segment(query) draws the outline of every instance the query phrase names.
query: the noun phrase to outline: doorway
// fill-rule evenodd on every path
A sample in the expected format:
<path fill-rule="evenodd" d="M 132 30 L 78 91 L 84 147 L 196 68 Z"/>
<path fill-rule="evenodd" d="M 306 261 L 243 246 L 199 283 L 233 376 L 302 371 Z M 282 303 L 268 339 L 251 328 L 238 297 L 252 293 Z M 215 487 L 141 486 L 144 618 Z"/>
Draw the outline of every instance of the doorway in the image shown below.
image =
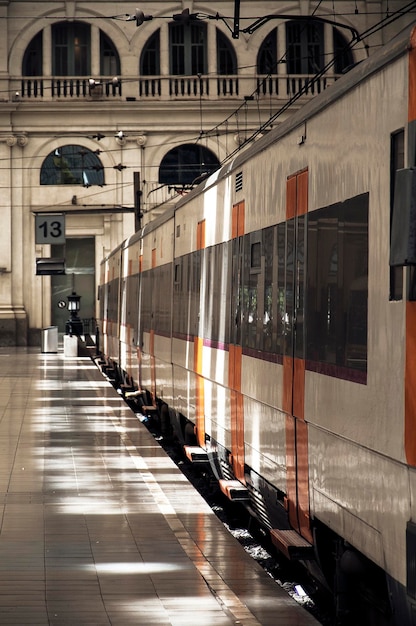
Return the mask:
<path fill-rule="evenodd" d="M 51 276 L 51 324 L 58 327 L 58 332 L 65 333 L 65 325 L 69 317 L 67 306 L 67 298 L 74 290 L 80 297 L 80 307 L 79 316 L 84 324 L 84 332 L 95 333 L 95 237 L 86 238 L 67 238 L 65 245 L 51 245 L 51 257 L 65 258 L 66 271 L 65 275 Z"/>

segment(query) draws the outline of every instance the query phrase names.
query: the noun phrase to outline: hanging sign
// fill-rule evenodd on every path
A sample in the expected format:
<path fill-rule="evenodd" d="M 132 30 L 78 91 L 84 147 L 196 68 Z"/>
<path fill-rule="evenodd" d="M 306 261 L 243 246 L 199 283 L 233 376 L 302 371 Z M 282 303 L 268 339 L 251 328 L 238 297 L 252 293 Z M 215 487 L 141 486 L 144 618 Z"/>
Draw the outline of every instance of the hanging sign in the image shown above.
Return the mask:
<path fill-rule="evenodd" d="M 37 214 L 35 217 L 35 244 L 65 244 L 65 214 Z"/>

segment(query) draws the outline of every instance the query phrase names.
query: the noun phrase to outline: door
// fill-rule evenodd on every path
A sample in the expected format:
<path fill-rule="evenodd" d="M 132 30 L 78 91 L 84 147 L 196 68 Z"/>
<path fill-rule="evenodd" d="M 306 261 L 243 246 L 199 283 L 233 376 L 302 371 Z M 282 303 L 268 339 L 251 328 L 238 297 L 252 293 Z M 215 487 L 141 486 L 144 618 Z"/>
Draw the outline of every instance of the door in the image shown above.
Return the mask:
<path fill-rule="evenodd" d="M 288 178 L 287 182 L 286 221 L 285 290 L 285 313 L 286 331 L 283 360 L 283 409 L 286 414 L 286 453 L 287 475 L 287 502 L 290 523 L 302 536 L 311 541 L 309 516 L 308 439 L 307 425 L 304 418 L 305 372 L 305 291 L 307 235 L 308 183 L 308 171 L 304 170 Z"/>
<path fill-rule="evenodd" d="M 79 316 L 84 324 L 84 331 L 94 334 L 96 329 L 95 312 L 96 295 L 95 288 L 95 240 L 93 236 L 88 238 L 67 238 L 65 245 L 55 245 L 51 246 L 52 257 L 65 258 L 66 274 L 62 275 L 51 276 L 51 321 L 52 325 L 58 326 L 58 332 L 65 332 L 65 325 L 69 317 L 68 308 L 60 308 L 60 302 L 67 302 L 67 298 L 74 290 L 81 298 Z"/>
<path fill-rule="evenodd" d="M 229 373 L 230 407 L 231 443 L 232 466 L 235 477 L 244 482 L 244 407 L 241 389 L 242 357 L 242 339 L 241 335 L 243 308 L 243 282 L 244 242 L 243 238 L 244 230 L 245 204 L 241 202 L 233 206 L 232 223 L 232 285 L 231 290 L 233 307 L 231 313 L 233 317 L 231 321 L 231 334 L 229 348 Z"/>

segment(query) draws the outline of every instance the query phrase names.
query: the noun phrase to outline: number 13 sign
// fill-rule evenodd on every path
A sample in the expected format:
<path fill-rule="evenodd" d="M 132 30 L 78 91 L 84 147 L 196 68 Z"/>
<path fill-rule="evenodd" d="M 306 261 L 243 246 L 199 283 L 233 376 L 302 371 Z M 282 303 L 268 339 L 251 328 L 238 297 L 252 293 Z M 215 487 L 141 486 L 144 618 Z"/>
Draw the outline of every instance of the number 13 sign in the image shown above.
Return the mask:
<path fill-rule="evenodd" d="M 37 214 L 35 217 L 35 244 L 65 244 L 65 215 L 61 214 Z"/>

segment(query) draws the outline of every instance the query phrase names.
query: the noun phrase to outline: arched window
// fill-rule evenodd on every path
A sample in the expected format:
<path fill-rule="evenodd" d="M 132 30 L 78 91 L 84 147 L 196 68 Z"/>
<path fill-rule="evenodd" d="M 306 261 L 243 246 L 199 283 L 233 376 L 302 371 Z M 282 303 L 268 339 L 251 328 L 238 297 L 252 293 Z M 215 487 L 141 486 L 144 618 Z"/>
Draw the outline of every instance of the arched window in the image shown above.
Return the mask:
<path fill-rule="evenodd" d="M 352 65 L 354 61 L 350 46 L 349 46 L 347 41 L 341 33 L 335 28 L 333 30 L 334 62 L 334 70 L 337 75 L 343 72 Z"/>
<path fill-rule="evenodd" d="M 160 75 L 160 31 L 158 30 L 148 40 L 143 49 L 140 62 L 140 74 L 144 76 L 156 76 Z"/>
<path fill-rule="evenodd" d="M 117 51 L 113 43 L 106 34 L 100 31 L 100 72 L 102 76 L 119 76 L 120 72 L 120 59 Z"/>
<path fill-rule="evenodd" d="M 90 25 L 79 22 L 60 22 L 52 26 L 52 71 L 55 76 L 88 76 L 91 72 L 90 64 L 91 54 L 91 42 Z M 43 72 L 43 35 L 42 30 L 32 39 L 25 52 L 22 65 L 22 76 L 41 76 Z M 118 76 L 121 70 L 119 54 L 111 39 L 100 30 L 100 72 L 102 76 Z"/>
<path fill-rule="evenodd" d="M 220 165 L 218 160 L 214 153 L 205 147 L 198 144 L 185 144 L 169 151 L 162 160 L 159 170 L 159 183 L 173 184 L 190 185 L 196 181 L 201 175 L 215 171 Z"/>
<path fill-rule="evenodd" d="M 263 42 L 260 48 L 257 59 L 257 70 L 259 74 L 271 75 L 277 73 L 277 64 L 278 60 L 277 53 L 277 30 L 275 27 L 268 35 Z"/>
<path fill-rule="evenodd" d="M 34 36 L 26 50 L 23 58 L 22 71 L 23 76 L 42 76 L 43 58 L 43 34 L 41 30 L 38 34 Z"/>
<path fill-rule="evenodd" d="M 40 179 L 40 185 L 82 185 L 86 187 L 93 185 L 104 186 L 104 176 L 102 163 L 96 154 L 82 146 L 76 145 L 65 145 L 58 148 L 49 154 L 44 161 L 41 168 Z"/>
<path fill-rule="evenodd" d="M 237 65 L 235 51 L 229 40 L 221 31 L 217 29 L 217 73 L 220 75 L 237 75 Z"/>

